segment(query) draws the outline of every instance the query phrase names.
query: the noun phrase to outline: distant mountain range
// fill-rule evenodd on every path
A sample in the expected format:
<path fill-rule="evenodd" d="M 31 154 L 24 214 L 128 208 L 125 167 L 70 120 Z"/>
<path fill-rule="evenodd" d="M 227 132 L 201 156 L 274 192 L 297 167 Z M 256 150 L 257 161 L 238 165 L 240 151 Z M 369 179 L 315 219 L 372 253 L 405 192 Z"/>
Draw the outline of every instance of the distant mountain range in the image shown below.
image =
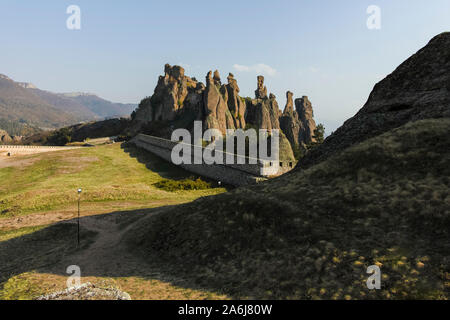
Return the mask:
<path fill-rule="evenodd" d="M 20 82 L 16 82 L 4 75 L 0 74 L 0 119 L 4 122 L 26 124 L 31 127 L 48 128 L 56 128 L 91 120 L 98 120 L 115 117 L 128 116 L 138 106 L 135 104 L 130 104 L 114 103 L 101 98 L 94 94 L 88 93 L 55 93 L 39 89 L 31 83 Z M 18 134 L 16 131 L 9 134 Z M 7 131 L 9 128 L 2 128 Z"/>

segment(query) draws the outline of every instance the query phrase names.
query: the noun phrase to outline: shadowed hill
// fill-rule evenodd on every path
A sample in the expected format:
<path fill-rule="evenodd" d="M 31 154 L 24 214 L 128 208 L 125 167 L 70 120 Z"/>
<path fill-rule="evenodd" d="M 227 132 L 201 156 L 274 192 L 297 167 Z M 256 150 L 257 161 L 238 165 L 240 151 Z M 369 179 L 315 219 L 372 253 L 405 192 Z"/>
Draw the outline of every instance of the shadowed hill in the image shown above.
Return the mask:
<path fill-rule="evenodd" d="M 129 246 L 150 259 L 157 259 L 168 269 L 206 287 L 219 288 L 236 297 L 271 298 L 334 298 L 339 299 L 390 298 L 448 298 L 445 283 L 450 267 L 450 241 L 448 231 L 450 208 L 450 136 L 450 33 L 444 33 L 431 40 L 427 46 L 405 62 L 383 81 L 376 85 L 365 106 L 313 152 L 306 156 L 302 165 L 305 170 L 295 170 L 281 177 L 257 186 L 241 188 L 226 194 L 199 200 L 145 220 L 127 234 Z M 368 291 L 366 268 L 374 264 L 380 265 L 383 276 L 382 290 Z"/>
<path fill-rule="evenodd" d="M 412 121 L 431 118 L 450 117 L 450 32 L 445 32 L 435 37 L 423 48 L 403 63 L 391 74 L 375 86 L 363 108 L 353 117 L 348 120 L 329 137 L 325 141 L 322 145 L 308 154 L 299 163 L 298 167 L 306 168 L 326 159 L 331 155 L 355 144 Z"/>
<path fill-rule="evenodd" d="M 236 297 L 271 298 L 398 298 L 444 298 L 444 271 L 448 272 L 450 245 L 448 230 L 450 206 L 450 138 L 448 134 L 450 118 L 414 122 L 353 147 L 307 170 L 290 174 L 252 188 L 240 188 L 229 193 L 198 200 L 194 202 L 145 219 L 129 232 L 126 238 L 129 246 L 150 260 L 162 261 L 164 268 L 206 287 L 221 290 Z M 383 276 L 382 290 L 368 291 L 366 285 L 366 267 L 375 264 L 380 265 Z"/>

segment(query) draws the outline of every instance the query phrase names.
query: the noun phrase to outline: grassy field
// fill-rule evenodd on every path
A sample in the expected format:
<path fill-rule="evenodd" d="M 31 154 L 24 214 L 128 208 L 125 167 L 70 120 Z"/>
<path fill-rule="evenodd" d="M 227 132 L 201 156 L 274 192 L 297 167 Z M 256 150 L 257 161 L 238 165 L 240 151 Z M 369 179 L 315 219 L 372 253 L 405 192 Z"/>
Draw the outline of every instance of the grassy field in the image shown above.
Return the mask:
<path fill-rule="evenodd" d="M 450 286 L 449 254 L 450 158 L 449 118 L 414 122 L 349 148 L 325 161 L 304 171 L 299 170 L 257 185 L 239 188 L 223 194 L 224 189 L 195 190 L 196 182 L 186 183 L 186 173 L 134 149 L 120 149 L 119 145 L 105 146 L 29 157 L 18 167 L 0 169 L 7 182 L 1 186 L 3 216 L 0 226 L 11 225 L 0 229 L 0 299 L 28 299 L 65 287 L 66 267 L 75 264 L 81 266 L 83 281 L 111 284 L 129 293 L 133 299 L 213 299 L 217 298 L 268 299 L 447 299 Z M 76 189 L 79 185 L 84 188 L 83 207 L 90 215 L 81 218 L 81 246 L 76 246 L 76 227 L 73 218 Z M 367 290 L 367 266 L 379 265 L 382 276 L 381 290 Z M 62 223 L 52 224 L 49 217 L 63 214 L 69 212 Z M 33 216 L 33 223 L 26 223 L 26 219 Z"/>
<path fill-rule="evenodd" d="M 117 242 L 113 247 L 120 251 L 120 234 L 127 225 L 151 209 L 189 202 L 198 198 L 224 192 L 225 188 L 214 188 L 213 183 L 204 181 L 144 151 L 126 145 L 113 144 L 96 147 L 16 157 L 0 164 L 0 252 L 0 299 L 31 299 L 43 294 L 65 289 L 67 277 L 65 268 L 74 261 L 83 267 L 82 283 L 89 281 L 99 286 L 114 286 L 129 293 L 133 299 L 214 299 L 227 297 L 213 292 L 174 285 L 172 280 L 155 276 L 146 263 L 135 262 L 133 271 L 128 271 L 127 266 L 135 258 L 122 251 L 108 253 L 110 242 Z M 77 188 L 82 188 L 81 205 L 82 246 L 76 247 L 76 229 L 73 219 L 77 213 Z M 107 269 L 113 262 L 123 266 L 113 274 Z M 107 249 L 102 247 L 102 237 L 106 237 Z M 88 272 L 93 265 L 94 271 Z M 114 218 L 110 219 L 111 211 Z"/>
<path fill-rule="evenodd" d="M 109 212 L 118 210 L 154 207 L 188 202 L 200 197 L 219 193 L 225 190 L 220 188 L 210 188 L 206 190 L 196 190 L 168 192 L 158 188 L 156 184 L 166 180 L 166 178 L 179 180 L 189 178 L 190 174 L 151 155 L 135 149 L 122 149 L 119 143 L 91 148 L 85 148 L 68 151 L 42 154 L 20 157 L 21 165 L 0 168 L 0 230 L 4 218 L 18 217 L 34 213 L 50 212 L 54 211 L 75 213 L 78 195 L 76 190 L 82 187 L 82 213 L 87 214 Z"/>

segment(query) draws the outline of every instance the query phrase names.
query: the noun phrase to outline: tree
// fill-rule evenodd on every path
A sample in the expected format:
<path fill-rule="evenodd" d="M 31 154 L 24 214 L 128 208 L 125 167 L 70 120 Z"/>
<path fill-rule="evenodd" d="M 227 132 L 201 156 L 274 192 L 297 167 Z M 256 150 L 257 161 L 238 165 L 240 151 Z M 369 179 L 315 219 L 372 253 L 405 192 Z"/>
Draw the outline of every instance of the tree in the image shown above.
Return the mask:
<path fill-rule="evenodd" d="M 314 131 L 314 133 L 313 138 L 318 145 L 322 144 L 324 140 L 325 130 L 323 124 L 319 124 Z"/>
<path fill-rule="evenodd" d="M 71 142 L 72 138 L 72 130 L 69 128 L 63 128 L 53 132 L 47 139 L 48 143 L 52 145 L 63 146 Z"/>
<path fill-rule="evenodd" d="M 318 124 L 315 129 L 314 132 L 312 139 L 312 143 L 311 141 L 307 146 L 307 149 L 308 151 L 313 149 L 317 147 L 323 143 L 324 142 L 325 128 L 323 125 L 324 124 Z"/>
<path fill-rule="evenodd" d="M 305 156 L 307 150 L 303 145 L 295 144 L 292 149 L 293 149 L 293 153 L 296 160 L 298 161 Z"/>

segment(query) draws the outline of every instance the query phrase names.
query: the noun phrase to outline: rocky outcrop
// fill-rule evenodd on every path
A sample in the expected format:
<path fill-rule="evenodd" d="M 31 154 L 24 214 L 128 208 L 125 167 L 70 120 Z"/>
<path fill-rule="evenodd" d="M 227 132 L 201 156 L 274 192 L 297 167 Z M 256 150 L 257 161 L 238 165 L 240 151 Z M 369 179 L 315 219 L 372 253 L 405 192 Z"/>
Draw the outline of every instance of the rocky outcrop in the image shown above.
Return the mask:
<path fill-rule="evenodd" d="M 179 66 L 171 66 L 167 64 L 165 66 L 165 75 L 160 77 L 153 96 L 151 97 L 152 109 L 151 120 L 173 120 L 178 110 L 182 108 L 185 99 L 188 93 L 188 82 L 192 84 L 192 80 L 184 75 L 185 70 Z"/>
<path fill-rule="evenodd" d="M 236 128 L 246 128 L 245 114 L 246 116 L 246 105 L 244 100 L 239 95 L 240 90 L 236 80 L 233 74 L 229 72 L 229 76 L 227 77 L 228 83 L 226 86 L 228 97 L 228 108 L 232 115 L 234 119 L 235 123 L 234 123 Z"/>
<path fill-rule="evenodd" d="M 142 100 L 137 111 L 134 115 L 131 135 L 141 132 L 148 134 L 169 138 L 173 129 L 180 128 L 192 129 L 194 120 L 203 120 L 203 129 L 218 129 L 225 135 L 227 129 L 243 129 L 251 127 L 257 129 L 265 129 L 271 131 L 275 129 L 281 129 L 280 147 L 283 153 L 282 158 L 294 160 L 291 146 L 301 143 L 305 144 L 310 142 L 311 130 L 316 129 L 312 117 L 312 108 L 307 98 L 303 97 L 297 107 L 302 113 L 301 118 L 294 108 L 293 93 L 287 92 L 288 101 L 283 114 L 280 109 L 274 93 L 268 95 L 263 76 L 258 76 L 254 99 L 239 97 L 240 89 L 234 75 L 230 72 L 227 78 L 227 84 L 223 84 L 218 70 L 208 72 L 206 79 L 206 85 L 186 76 L 182 67 L 165 65 L 165 75 L 160 77 L 153 96 Z M 301 124 L 304 118 L 305 125 Z"/>
<path fill-rule="evenodd" d="M 285 108 L 283 112 L 283 114 L 290 115 L 294 113 L 294 106 L 293 97 L 293 93 L 289 91 L 287 91 L 286 94 L 286 104 Z"/>
<path fill-rule="evenodd" d="M 313 117 L 312 105 L 307 96 L 295 100 L 295 109 L 294 111 L 293 93 L 289 91 L 286 94 L 287 102 L 283 113 L 280 118 L 280 126 L 293 147 L 303 146 L 303 147 L 314 141 L 314 131 L 316 128 L 316 124 Z"/>
<path fill-rule="evenodd" d="M 293 93 L 289 91 L 286 94 L 287 101 L 285 108 L 282 115 L 281 115 L 279 120 L 280 122 L 280 126 L 282 130 L 293 147 L 298 146 L 299 144 L 299 135 L 301 127 L 301 124 L 299 120 L 297 112 L 294 110 Z"/>
<path fill-rule="evenodd" d="M 18 85 L 26 89 L 37 89 L 37 88 L 34 84 L 25 82 L 17 82 Z"/>
<path fill-rule="evenodd" d="M 57 292 L 50 294 L 37 297 L 35 300 L 132 300 L 129 294 L 120 290 L 116 288 L 106 287 L 108 288 L 99 287 L 89 282 L 81 285 L 71 287 L 62 291 Z"/>
<path fill-rule="evenodd" d="M 204 130 L 214 128 L 220 130 L 225 135 L 227 129 L 236 129 L 234 119 L 228 107 L 228 89 L 225 85 L 221 85 L 220 77 L 218 71 L 216 70 L 213 77 L 211 70 L 206 77 L 206 89 L 204 93 L 204 103 L 205 113 Z"/>
<path fill-rule="evenodd" d="M 13 142 L 13 140 L 6 131 L 0 129 L 0 144 L 7 144 Z"/>
<path fill-rule="evenodd" d="M 264 77 L 260 75 L 260 76 L 257 77 L 257 88 L 255 92 L 255 95 L 256 99 L 263 99 L 267 98 L 267 89 L 265 85 L 264 84 Z"/>
<path fill-rule="evenodd" d="M 267 89 L 264 83 L 264 76 L 257 76 L 257 88 L 255 92 L 255 99 L 248 101 L 247 110 L 247 122 L 252 124 L 255 127 L 259 129 L 265 129 L 270 131 L 273 129 L 280 129 L 280 125 L 279 120 L 280 112 L 278 104 L 275 95 L 271 93 L 267 98 Z"/>
<path fill-rule="evenodd" d="M 408 122 L 431 118 L 450 117 L 450 33 L 446 32 L 435 37 L 423 48 L 404 62 L 391 74 L 375 86 L 366 103 L 355 116 L 346 121 L 343 125 L 327 138 L 321 146 L 311 152 L 302 160 L 301 167 L 305 168 L 322 161 L 334 154 L 341 151 L 350 146 L 398 127 Z"/>
<path fill-rule="evenodd" d="M 156 121 L 169 121 L 174 122 L 171 127 L 189 127 L 194 120 L 202 120 L 203 116 L 203 93 L 206 87 L 201 83 L 192 78 L 185 76 L 185 70 L 179 66 L 171 66 L 166 63 L 164 71 L 164 76 L 160 76 L 156 87 L 152 96 L 142 100 L 133 118 L 133 124 L 129 133 L 133 135 L 142 130 L 146 125 Z M 170 135 L 170 128 L 166 128 L 160 135 Z"/>
<path fill-rule="evenodd" d="M 295 105 L 299 120 L 301 123 L 301 128 L 299 134 L 299 142 L 305 144 L 310 143 L 314 141 L 314 131 L 316 128 L 316 124 L 313 117 L 314 117 L 313 112 L 312 105 L 307 96 L 303 96 L 303 97 L 295 100 Z"/>

